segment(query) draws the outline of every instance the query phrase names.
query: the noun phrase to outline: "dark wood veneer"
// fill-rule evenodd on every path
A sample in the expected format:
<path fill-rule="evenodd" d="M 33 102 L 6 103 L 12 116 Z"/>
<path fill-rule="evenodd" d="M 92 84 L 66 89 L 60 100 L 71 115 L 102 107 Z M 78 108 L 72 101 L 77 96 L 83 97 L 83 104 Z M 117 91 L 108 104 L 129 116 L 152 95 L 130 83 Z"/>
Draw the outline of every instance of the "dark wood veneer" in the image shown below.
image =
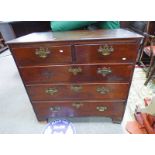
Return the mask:
<path fill-rule="evenodd" d="M 35 47 L 19 48 L 15 48 L 14 47 L 13 54 L 17 61 L 18 65 L 18 66 L 22 66 L 43 65 L 57 64 L 61 63 L 63 64 L 70 63 L 72 62 L 71 51 L 71 46 L 39 46 L 39 45 Z M 47 57 L 45 58 L 39 57 L 39 55 L 36 55 L 36 50 L 39 50 L 40 48 L 44 48 L 44 49 L 49 51 L 51 53 L 47 54 Z"/>
<path fill-rule="evenodd" d="M 112 41 L 111 43 L 107 43 L 108 45 L 113 47 L 114 49 L 114 51 L 109 55 L 102 55 L 102 54 L 98 52 L 99 47 L 102 46 L 106 45 L 106 43 L 101 44 L 97 45 L 99 44 L 94 45 L 96 44 L 90 45 L 92 44 L 84 45 L 76 45 L 75 48 L 76 51 L 78 56 L 77 57 L 77 63 L 84 63 L 82 62 L 91 63 L 132 63 L 136 60 L 135 59 L 137 53 L 136 52 L 138 48 L 139 47 L 135 44 L 126 44 L 122 42 L 123 43 L 118 43 L 114 44 Z"/>
<path fill-rule="evenodd" d="M 72 117 L 91 116 L 103 116 L 110 117 L 114 120 L 118 120 L 123 117 L 125 106 L 124 102 L 114 102 L 96 101 L 90 102 L 92 101 L 77 101 L 79 102 L 71 101 L 57 101 L 59 102 L 51 101 L 49 102 L 43 101 L 39 102 L 32 102 L 34 108 L 37 114 L 39 120 L 42 121 L 46 119 L 48 119 L 49 115 L 51 117 Z M 99 107 L 107 107 L 105 111 L 100 111 L 96 108 Z M 59 107 L 61 108 L 57 111 L 52 111 L 51 108 L 53 107 Z M 74 106 L 79 104 L 80 106 L 78 107 Z"/>
<path fill-rule="evenodd" d="M 130 76 L 129 76 L 132 72 L 133 65 L 126 64 L 120 65 L 122 64 L 106 64 L 102 65 L 96 64 L 89 64 L 91 65 L 85 64 L 82 65 L 80 64 L 76 65 L 64 65 L 48 66 L 32 67 L 28 67 L 20 68 L 21 74 L 26 84 L 35 84 L 40 83 L 44 84 L 53 83 L 58 83 L 63 82 L 61 83 L 68 82 L 66 83 L 74 82 L 72 83 L 83 82 L 108 82 L 128 82 L 130 78 Z M 103 69 L 105 68 L 110 69 L 111 73 L 110 73 L 106 75 L 100 74 L 99 75 L 98 70 Z M 73 75 L 73 73 L 68 71 L 71 68 L 77 68 L 79 67 L 81 68 L 81 72 L 77 73 L 77 75 Z"/>
<path fill-rule="evenodd" d="M 90 84 L 83 84 L 79 83 L 77 84 L 73 84 L 59 85 L 61 84 L 55 85 L 56 84 L 50 85 L 34 85 L 36 86 L 31 85 L 27 86 L 27 89 L 32 101 L 44 101 L 63 100 L 104 100 L 102 99 L 109 100 L 114 100 L 112 99 L 119 100 L 125 100 L 127 96 L 128 88 L 129 87 L 128 83 L 110 83 L 94 84 L 96 83 Z M 57 90 L 57 92 L 52 95 L 51 95 L 45 92 L 50 88 L 53 88 Z M 101 88 L 106 89 L 110 92 L 105 92 L 105 95 L 103 92 L 103 94 L 97 91 L 97 88 Z M 80 90 L 78 91 L 71 90 L 73 89 L 71 88 L 75 86 L 76 87 L 80 87 Z"/>
<path fill-rule="evenodd" d="M 107 116 L 112 118 L 113 122 L 119 122 L 122 120 L 131 82 L 138 49 L 142 36 L 137 34 L 136 33 L 121 29 L 116 29 L 114 30 L 95 30 L 91 31 L 87 30 L 82 30 L 63 32 L 55 32 L 33 33 L 13 40 L 8 42 L 9 47 L 12 53 L 20 73 L 22 79 L 37 117 L 39 121 L 47 120 L 50 117 L 70 117 L 93 116 Z M 110 54 L 106 55 L 99 52 L 100 45 L 104 48 L 105 44 L 114 49 Z M 41 58 L 35 51 L 40 48 L 47 49 L 51 51 L 45 58 Z M 100 73 L 99 69 L 104 69 Z M 104 71 L 107 69 L 108 67 L 108 71 Z M 76 108 L 80 105 L 80 108 Z M 56 111 L 52 110 L 56 108 Z"/>

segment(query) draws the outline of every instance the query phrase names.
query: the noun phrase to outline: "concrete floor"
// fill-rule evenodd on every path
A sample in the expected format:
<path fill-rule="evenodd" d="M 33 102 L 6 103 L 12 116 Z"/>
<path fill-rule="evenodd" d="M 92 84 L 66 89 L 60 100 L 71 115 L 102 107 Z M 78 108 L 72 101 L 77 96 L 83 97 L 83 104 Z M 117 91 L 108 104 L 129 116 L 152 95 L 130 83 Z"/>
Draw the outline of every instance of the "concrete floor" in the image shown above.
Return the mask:
<path fill-rule="evenodd" d="M 0 54 L 0 133 L 21 134 L 34 134 L 43 133 L 44 129 L 47 124 L 42 122 L 41 123 L 37 121 L 35 114 L 32 108 L 31 104 L 27 95 L 21 79 L 19 75 L 18 71 L 12 56 L 9 50 L 6 50 L 6 51 Z M 123 129 L 121 125 L 122 124 L 112 124 L 111 119 L 105 118 L 91 118 L 91 117 L 86 120 L 75 121 L 72 118 L 72 122 L 75 128 L 76 132 L 76 133 L 85 134 L 89 133 L 96 134 L 119 134 L 123 133 Z"/>

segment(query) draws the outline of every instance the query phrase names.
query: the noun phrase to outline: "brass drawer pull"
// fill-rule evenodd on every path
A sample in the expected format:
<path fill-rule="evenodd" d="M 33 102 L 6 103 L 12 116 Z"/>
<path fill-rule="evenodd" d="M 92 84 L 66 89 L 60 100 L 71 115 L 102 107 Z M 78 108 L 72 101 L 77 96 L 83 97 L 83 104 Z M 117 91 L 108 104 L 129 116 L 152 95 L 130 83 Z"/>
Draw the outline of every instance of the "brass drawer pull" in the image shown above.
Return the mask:
<path fill-rule="evenodd" d="M 103 87 L 98 87 L 96 90 L 97 92 L 104 95 L 105 94 L 109 93 L 111 91 L 107 88 Z"/>
<path fill-rule="evenodd" d="M 112 73 L 112 71 L 109 66 L 108 68 L 106 67 L 102 67 L 104 68 L 98 68 L 97 72 L 98 74 L 102 74 L 102 76 L 105 76 Z"/>
<path fill-rule="evenodd" d="M 106 56 L 106 55 L 110 55 L 114 50 L 114 48 L 113 47 L 106 44 L 101 46 L 100 46 L 98 50 L 99 53 L 101 53 L 101 55 Z"/>
<path fill-rule="evenodd" d="M 53 95 L 59 91 L 55 88 L 48 88 L 45 92 L 48 94 Z"/>
<path fill-rule="evenodd" d="M 49 54 L 51 53 L 48 48 L 38 48 L 40 49 L 36 49 L 35 54 L 41 58 L 46 58 L 48 55 Z"/>
<path fill-rule="evenodd" d="M 77 109 L 78 109 L 83 106 L 83 103 L 79 102 L 76 102 L 71 105 L 76 108 Z"/>
<path fill-rule="evenodd" d="M 72 91 L 76 92 L 80 92 L 82 90 L 82 86 L 78 85 L 72 85 L 71 88 Z"/>
<path fill-rule="evenodd" d="M 49 108 L 51 110 L 49 111 L 56 112 L 57 112 L 61 110 L 61 107 L 57 106 L 54 106 Z"/>
<path fill-rule="evenodd" d="M 97 106 L 96 109 L 101 112 L 103 112 L 107 110 L 107 107 L 105 106 Z"/>
<path fill-rule="evenodd" d="M 68 72 L 70 72 L 74 75 L 76 75 L 81 72 L 82 72 L 82 69 L 79 67 L 72 67 L 68 69 Z"/>

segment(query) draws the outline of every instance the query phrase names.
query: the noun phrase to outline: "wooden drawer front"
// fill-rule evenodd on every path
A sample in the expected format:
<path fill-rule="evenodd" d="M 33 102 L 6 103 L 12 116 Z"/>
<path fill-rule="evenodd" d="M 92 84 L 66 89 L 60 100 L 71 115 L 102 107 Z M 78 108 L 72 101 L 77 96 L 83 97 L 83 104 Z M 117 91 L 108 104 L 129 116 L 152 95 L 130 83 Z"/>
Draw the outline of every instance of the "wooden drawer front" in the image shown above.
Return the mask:
<path fill-rule="evenodd" d="M 29 94 L 32 101 L 39 101 L 66 100 L 70 100 L 77 99 L 82 100 L 86 99 L 97 100 L 107 99 L 118 100 L 126 100 L 127 96 L 128 90 L 129 85 L 125 83 L 121 83 L 113 84 L 114 83 L 109 84 L 105 83 L 106 84 L 78 84 L 60 85 L 31 85 L 27 86 L 27 89 Z"/>
<path fill-rule="evenodd" d="M 27 66 L 38 65 L 36 66 L 43 65 L 52 64 L 71 63 L 72 61 L 71 50 L 71 46 L 53 46 L 51 47 L 42 47 L 30 48 L 32 47 L 24 48 L 16 48 L 12 50 L 14 56 L 18 65 L 21 66 Z"/>
<path fill-rule="evenodd" d="M 71 101 L 63 102 L 65 101 L 61 102 L 32 102 L 33 106 L 39 120 L 45 120 L 49 118 L 50 117 L 66 117 L 91 116 L 106 116 L 115 117 L 122 117 L 123 113 L 124 113 L 125 105 L 123 102 L 103 102 L 105 101 L 97 102 L 82 102 L 78 101 L 70 102 Z"/>
<path fill-rule="evenodd" d="M 76 54 L 76 59 L 77 63 L 106 63 L 104 62 L 111 63 L 128 63 L 135 62 L 135 58 L 136 60 L 138 46 L 135 44 L 131 44 L 125 43 L 127 44 L 108 44 L 107 48 L 104 44 L 102 45 L 77 45 L 75 46 Z M 108 51 L 110 52 L 107 52 Z"/>
<path fill-rule="evenodd" d="M 68 66 L 60 66 L 40 67 L 35 67 L 31 68 L 27 67 L 25 68 L 20 68 L 22 77 L 24 80 L 26 84 L 49 83 L 71 82 L 75 83 L 78 82 L 127 82 L 129 81 L 133 66 L 132 65 L 128 65 L 124 64 L 126 65 L 88 65 Z"/>

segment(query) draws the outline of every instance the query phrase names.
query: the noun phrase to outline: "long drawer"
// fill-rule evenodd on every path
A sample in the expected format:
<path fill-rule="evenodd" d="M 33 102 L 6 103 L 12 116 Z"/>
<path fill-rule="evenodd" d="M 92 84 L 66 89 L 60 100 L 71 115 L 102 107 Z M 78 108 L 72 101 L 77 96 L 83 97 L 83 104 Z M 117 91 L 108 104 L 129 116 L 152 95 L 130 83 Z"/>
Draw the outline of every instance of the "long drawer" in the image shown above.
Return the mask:
<path fill-rule="evenodd" d="M 76 55 L 76 59 L 77 63 L 130 63 L 135 62 L 136 57 L 137 55 L 137 51 L 138 47 L 137 44 L 133 43 L 125 43 L 107 43 L 109 44 L 103 43 L 105 44 L 94 44 L 80 45 L 76 45 L 75 47 Z"/>
<path fill-rule="evenodd" d="M 42 83 L 49 84 L 47 83 L 74 82 L 72 83 L 81 82 L 128 82 L 130 78 L 132 72 L 133 66 L 131 65 L 126 64 L 118 65 L 113 64 L 105 65 L 82 65 L 78 64 L 80 65 L 64 65 L 52 66 L 32 67 L 20 68 L 21 74 L 26 84 L 33 84 Z"/>
<path fill-rule="evenodd" d="M 44 65 L 55 64 L 59 64 L 71 63 L 72 61 L 71 47 L 70 45 L 62 46 L 45 46 L 44 44 L 44 47 L 38 45 L 37 47 L 14 48 L 12 51 L 13 54 L 15 58 L 16 62 L 18 65 L 19 66 L 37 66 Z"/>
<path fill-rule="evenodd" d="M 83 100 L 107 100 L 126 100 L 128 92 L 129 84 L 127 83 L 110 83 L 98 84 L 94 83 L 84 84 L 80 83 L 82 84 L 69 84 L 63 85 L 59 84 L 47 85 L 28 85 L 27 88 L 28 93 L 32 101 L 40 101 L 67 100 L 72 100 L 76 99 Z"/>
<path fill-rule="evenodd" d="M 32 102 L 32 104 L 39 120 L 45 120 L 51 117 L 65 117 L 92 116 L 109 116 L 113 118 L 121 118 L 123 115 L 125 106 L 124 102 L 113 102 L 97 101 L 91 102 L 93 101 L 85 101 L 87 102 L 81 101 L 59 101 L 57 102 Z"/>

